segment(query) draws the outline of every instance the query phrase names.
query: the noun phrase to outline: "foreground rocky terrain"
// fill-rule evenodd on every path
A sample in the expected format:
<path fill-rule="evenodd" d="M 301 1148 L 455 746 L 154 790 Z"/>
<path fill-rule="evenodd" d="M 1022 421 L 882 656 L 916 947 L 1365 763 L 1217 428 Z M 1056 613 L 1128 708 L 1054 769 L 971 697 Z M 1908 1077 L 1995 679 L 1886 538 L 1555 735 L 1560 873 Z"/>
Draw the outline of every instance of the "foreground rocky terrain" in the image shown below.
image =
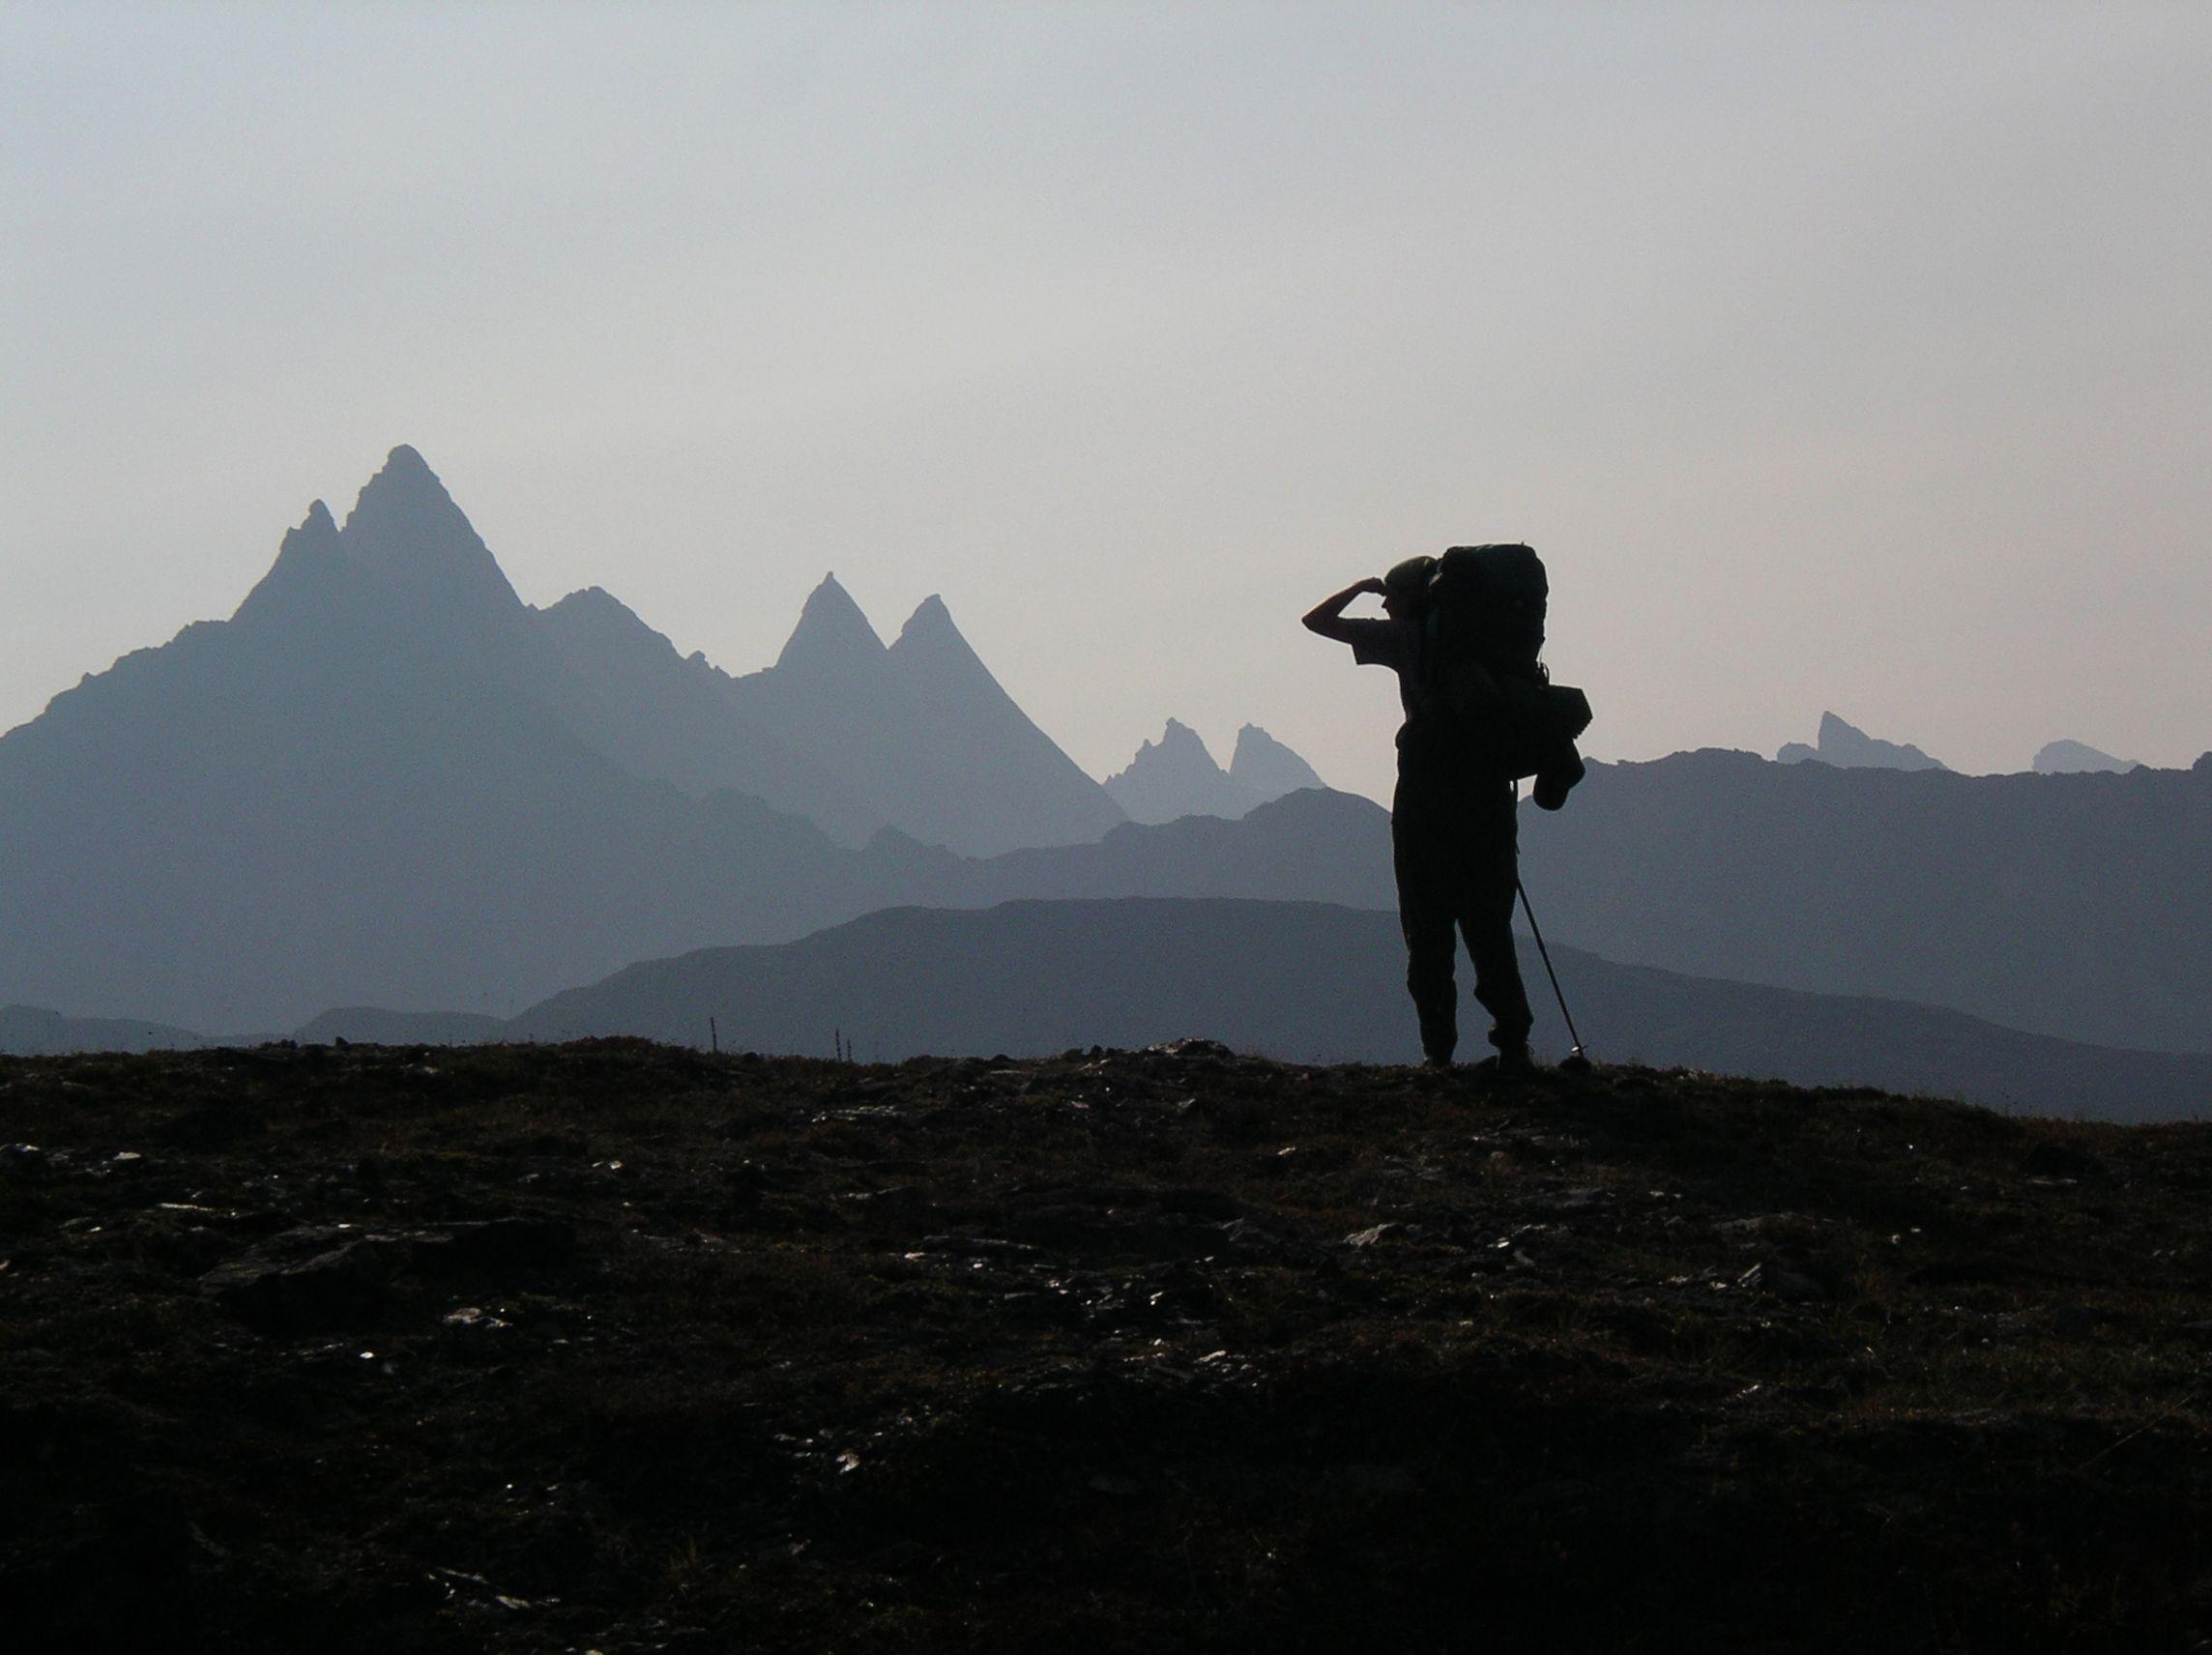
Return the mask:
<path fill-rule="evenodd" d="M 351 1650 L 1568 1648 L 2195 1649 L 2212 1627 L 2211 1129 L 2030 1122 L 1943 1104 L 1619 1068 L 1490 1091 L 1420 1070 L 1275 1065 L 1208 1046 L 873 1067 L 605 1042 L 453 1050 L 305 1047 L 0 1060 L 0 1575 L 13 1648 Z"/>

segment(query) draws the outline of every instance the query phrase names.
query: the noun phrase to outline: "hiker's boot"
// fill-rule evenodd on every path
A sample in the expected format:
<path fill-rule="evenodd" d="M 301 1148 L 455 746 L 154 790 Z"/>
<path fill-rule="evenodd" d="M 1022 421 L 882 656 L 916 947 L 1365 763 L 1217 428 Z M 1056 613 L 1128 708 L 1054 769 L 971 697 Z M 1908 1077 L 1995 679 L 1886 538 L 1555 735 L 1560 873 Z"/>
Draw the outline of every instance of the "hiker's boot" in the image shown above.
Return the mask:
<path fill-rule="evenodd" d="M 1537 1073 L 1536 1065 L 1526 1039 L 1500 1046 L 1495 1055 L 1475 1065 L 1473 1072 L 1477 1080 L 1484 1084 L 1501 1084 L 1530 1079 Z"/>

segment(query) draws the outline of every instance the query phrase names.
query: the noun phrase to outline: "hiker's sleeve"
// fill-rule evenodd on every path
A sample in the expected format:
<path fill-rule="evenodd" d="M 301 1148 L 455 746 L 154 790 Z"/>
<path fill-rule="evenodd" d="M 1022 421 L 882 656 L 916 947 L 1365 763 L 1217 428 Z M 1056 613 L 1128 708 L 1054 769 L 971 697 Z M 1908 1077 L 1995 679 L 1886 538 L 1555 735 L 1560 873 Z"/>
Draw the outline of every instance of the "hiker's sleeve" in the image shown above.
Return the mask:
<path fill-rule="evenodd" d="M 1349 639 L 1356 665 L 1378 664 L 1397 668 L 1404 664 L 1405 656 L 1403 630 L 1394 621 L 1366 619 L 1343 623 L 1352 631 Z"/>

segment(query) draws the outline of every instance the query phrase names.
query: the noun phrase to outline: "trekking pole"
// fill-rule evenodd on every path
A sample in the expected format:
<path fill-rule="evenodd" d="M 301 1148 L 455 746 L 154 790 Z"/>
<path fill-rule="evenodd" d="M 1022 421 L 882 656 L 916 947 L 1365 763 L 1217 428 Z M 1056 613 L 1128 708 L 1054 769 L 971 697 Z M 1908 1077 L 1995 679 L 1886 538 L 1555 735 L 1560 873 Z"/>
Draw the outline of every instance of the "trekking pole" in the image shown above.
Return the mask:
<path fill-rule="evenodd" d="M 1588 1069 L 1590 1063 L 1574 1024 L 1527 893 L 1526 886 L 1517 874 L 1516 886 L 1520 899 L 1573 1043 L 1570 1055 L 1560 1063 L 1561 1068 L 1577 1070 Z"/>

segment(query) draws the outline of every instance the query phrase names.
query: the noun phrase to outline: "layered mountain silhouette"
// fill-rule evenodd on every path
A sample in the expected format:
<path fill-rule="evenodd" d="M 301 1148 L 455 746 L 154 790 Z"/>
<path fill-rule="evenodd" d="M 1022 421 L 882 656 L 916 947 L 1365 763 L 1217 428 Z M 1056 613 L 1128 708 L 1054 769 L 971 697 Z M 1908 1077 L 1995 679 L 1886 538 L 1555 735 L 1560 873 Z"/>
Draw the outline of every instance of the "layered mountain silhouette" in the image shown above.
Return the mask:
<path fill-rule="evenodd" d="M 776 665 L 740 679 L 684 656 L 603 591 L 581 592 L 542 612 L 521 602 L 485 545 L 419 454 L 400 447 L 364 489 L 343 526 L 317 501 L 230 621 L 201 623 L 55 697 L 44 714 L 0 740 L 0 1000 L 200 1030 L 283 1029 L 331 1004 L 431 1005 L 498 1016 L 630 961 L 710 944 L 790 939 L 890 902 L 994 900 L 1059 877 L 1115 891 L 1179 888 L 1154 861 L 1204 882 L 1233 854 L 1177 842 L 1152 858 L 1124 842 L 1097 843 L 1122 814 L 1004 695 L 933 598 L 887 650 L 834 580 L 819 587 Z M 1278 896 L 1344 888 L 1343 877 L 1299 867 L 1200 887 Z M 1043 862 L 1001 867 L 964 856 L 1046 846 Z M 1091 853 L 1095 870 L 1055 862 L 1053 845 Z"/>
<path fill-rule="evenodd" d="M 1159 825 L 1192 814 L 1237 819 L 1260 804 L 1299 790 L 1325 786 L 1304 759 L 1254 724 L 1241 726 L 1230 768 L 1220 768 L 1194 730 L 1170 717 L 1159 742 L 1145 741 L 1129 766 L 1105 781 L 1104 788 L 1132 821 Z"/>
<path fill-rule="evenodd" d="M 746 715 L 822 764 L 902 833 L 966 855 L 988 855 L 1017 847 L 1092 841 L 1124 818 L 1113 799 L 1020 711 L 967 644 L 940 596 L 926 598 L 888 649 L 843 588 L 830 574 L 807 599 L 800 622 L 772 668 L 731 682 L 732 699 Z"/>
<path fill-rule="evenodd" d="M 1125 900 L 1110 902 L 1016 902 L 978 912 L 892 909 L 782 946 L 713 949 L 630 967 L 602 982 L 557 996 L 503 1026 L 499 1038 L 550 1039 L 623 1033 L 704 1046 L 711 1016 L 723 1050 L 828 1053 L 840 1031 L 860 1059 L 889 1061 L 922 1054 L 1040 1056 L 1092 1043 L 1134 1048 L 1197 1032 L 1244 1050 L 1296 1061 L 1417 1061 L 1419 1047 L 1400 982 L 1404 949 L 1392 915 L 1310 903 Z M 2001 1108 L 2136 1121 L 2212 1114 L 2212 1057 L 2110 1051 L 2024 1033 L 1927 1005 L 1807 994 L 1618 965 L 1576 949 L 1553 949 L 1581 1026 L 1615 1060 L 1952 1096 Z M 1554 1005 L 1539 1002 L 1538 1049 L 1563 1053 L 1568 1039 Z M 1462 1047 L 1481 1052 L 1480 1025 L 1469 1020 Z M 1540 984 L 1542 966 L 1529 949 L 1523 969 Z M 320 1020 L 331 1031 L 370 1025 Z"/>
<path fill-rule="evenodd" d="M 917 834 L 971 851 L 1098 838 L 1121 814 L 1002 693 L 937 604 L 925 604 L 897 648 L 826 634 L 843 595 L 826 582 L 778 666 L 739 681 L 678 653 L 603 592 L 581 593 L 541 614 L 520 601 L 488 550 L 420 456 L 402 446 L 364 488 L 342 529 L 318 501 L 229 622 L 199 623 L 56 697 L 42 716 L 0 739 L 0 998 L 213 1029 L 281 1026 L 331 1002 L 438 1003 L 499 1011 L 675 943 L 796 935 L 914 891 L 937 862 Z M 872 648 L 851 681 L 832 670 L 841 642 Z M 844 744 L 812 751 L 827 719 L 844 726 Z"/>
<path fill-rule="evenodd" d="M 1768 763 L 1747 753 L 1704 749 L 1645 764 L 1596 765 L 1565 811 L 1524 817 L 1522 869 L 1547 935 L 1628 963 L 1826 993 L 1891 998 L 1949 1006 L 2009 1027 L 2099 1045 L 2201 1052 L 2212 1048 L 2212 754 L 2186 771 L 1982 776 Z"/>
<path fill-rule="evenodd" d="M 888 651 L 833 576 L 814 591 L 775 666 L 736 679 L 695 655 L 687 658 L 600 587 L 584 590 L 540 612 L 521 603 L 476 532 L 414 449 L 400 447 L 366 486 L 341 532 L 318 503 L 233 621 L 266 635 L 325 639 L 335 624 L 364 629 L 405 657 L 428 656 L 465 671 L 493 690 L 538 703 L 593 748 L 638 776 L 668 781 L 695 798 L 727 788 L 809 819 L 839 842 L 858 845 L 888 825 L 919 841 L 976 856 L 1025 845 L 1091 841 L 1123 818 L 1108 797 L 1017 709 L 965 642 L 940 598 L 925 601 Z"/>
<path fill-rule="evenodd" d="M 1323 788 L 1327 785 L 1304 759 L 1258 726 L 1247 722 L 1239 729 L 1229 770 L 1232 779 L 1255 797 L 1257 802 L 1266 802 L 1296 791 Z"/>
<path fill-rule="evenodd" d="M 2031 766 L 2032 771 L 2041 774 L 2066 774 L 2087 772 L 2122 772 L 2139 768 L 2136 761 L 2121 759 L 2077 740 L 2059 740 L 2046 744 L 2035 753 Z"/>
<path fill-rule="evenodd" d="M 206 1031 L 289 1028 L 329 1006 L 433 1007 L 496 1019 L 629 964 L 711 945 L 785 943 L 888 905 L 979 908 L 1017 898 L 1229 897 L 1393 907 L 1386 813 L 1367 800 L 1306 787 L 1234 817 L 1183 813 L 1160 826 L 1133 823 L 1007 700 L 934 599 L 886 647 L 834 580 L 818 587 L 777 664 L 739 678 L 688 657 L 597 588 L 540 611 L 522 603 L 465 517 L 413 450 L 398 449 L 341 525 L 317 502 L 229 622 L 201 623 L 55 697 L 43 716 L 0 738 L 0 1001 Z M 1596 765 L 1567 811 L 1526 819 L 1523 864 L 1548 936 L 1630 964 L 1782 988 L 1945 1005 L 2012 1028 L 2102 1046 L 2203 1051 L 2212 1036 L 2212 758 L 2188 770 L 1975 777 L 1697 752 L 1644 765 Z M 1249 729 L 1226 779 L 1294 772 Z"/>
<path fill-rule="evenodd" d="M 1840 768 L 1873 768 L 1909 770 L 1945 769 L 1945 766 L 1916 746 L 1874 738 L 1830 711 L 1822 712 L 1816 743 L 1787 742 L 1777 752 L 1776 761 L 1787 765 L 1814 761 Z"/>
<path fill-rule="evenodd" d="M 1227 899 L 1123 899 L 1009 902 L 982 911 L 889 908 L 787 944 L 709 948 L 628 967 L 597 983 L 559 994 L 512 1018 L 355 1007 L 323 1012 L 293 1031 L 300 1041 L 451 1044 L 626 1034 L 725 1049 L 827 1054 L 840 1035 L 871 1062 L 925 1055 L 1041 1055 L 1089 1044 L 1138 1047 L 1199 1031 L 1241 1049 L 1297 1060 L 1406 1062 L 1419 1056 L 1399 980 L 1403 952 L 1391 915 L 1332 905 Z M 1797 992 L 1624 965 L 1556 944 L 1553 957 L 1584 1030 L 1607 1060 L 1953 1097 L 2018 1111 L 2142 1122 L 2212 1116 L 2212 1055 L 2118 1050 L 2030 1034 L 1924 1003 Z M 222 1043 L 189 1030 L 0 1007 L 0 1052 L 176 1049 Z M 1569 1037 L 1552 1001 L 1538 995 L 1538 1050 L 1563 1053 Z M 1480 1015 L 1469 1011 L 1462 1048 L 1480 1053 Z M 1540 984 L 1542 964 L 1524 941 L 1524 973 Z"/>
<path fill-rule="evenodd" d="M 189 1029 L 131 1019 L 70 1017 L 46 1008 L 13 1004 L 0 1005 L 0 1054 L 40 1056 L 90 1051 L 139 1052 L 160 1050 L 191 1050 L 219 1045 L 254 1044 L 276 1037 L 271 1034 L 211 1036 Z"/>

